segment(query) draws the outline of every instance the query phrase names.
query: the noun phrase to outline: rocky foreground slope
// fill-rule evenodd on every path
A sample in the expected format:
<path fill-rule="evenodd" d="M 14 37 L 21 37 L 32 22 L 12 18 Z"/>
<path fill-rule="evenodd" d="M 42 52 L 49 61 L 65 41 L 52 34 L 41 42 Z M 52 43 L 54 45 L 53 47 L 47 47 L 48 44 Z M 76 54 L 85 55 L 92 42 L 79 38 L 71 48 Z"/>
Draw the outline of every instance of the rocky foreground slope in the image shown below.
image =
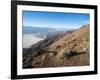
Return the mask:
<path fill-rule="evenodd" d="M 63 34 L 59 34 L 55 36 L 48 38 L 34 45 L 29 49 L 25 50 L 22 51 L 24 52 L 23 59 L 23 68 L 35 68 L 52 67 L 56 67 L 73 66 L 84 66 L 89 65 L 89 25 L 85 25 L 80 28 L 74 31 L 68 32 Z"/>

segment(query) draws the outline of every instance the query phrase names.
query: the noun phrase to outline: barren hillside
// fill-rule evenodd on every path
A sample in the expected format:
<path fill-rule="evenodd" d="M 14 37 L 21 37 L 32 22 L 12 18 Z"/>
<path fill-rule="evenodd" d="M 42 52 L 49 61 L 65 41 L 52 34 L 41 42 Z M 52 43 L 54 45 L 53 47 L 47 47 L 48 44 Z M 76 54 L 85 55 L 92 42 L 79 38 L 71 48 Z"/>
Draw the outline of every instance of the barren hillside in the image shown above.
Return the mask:
<path fill-rule="evenodd" d="M 32 47 L 31 50 L 30 54 L 23 55 L 23 68 L 34 68 L 51 67 L 60 67 L 67 66 L 65 67 L 70 66 L 84 66 L 89 65 L 89 25 L 85 25 L 80 28 L 74 31 L 69 33 L 65 33 L 65 34 L 59 36 L 59 35 L 56 36 L 47 40 L 45 40 L 37 44 L 35 44 L 35 48 Z"/>

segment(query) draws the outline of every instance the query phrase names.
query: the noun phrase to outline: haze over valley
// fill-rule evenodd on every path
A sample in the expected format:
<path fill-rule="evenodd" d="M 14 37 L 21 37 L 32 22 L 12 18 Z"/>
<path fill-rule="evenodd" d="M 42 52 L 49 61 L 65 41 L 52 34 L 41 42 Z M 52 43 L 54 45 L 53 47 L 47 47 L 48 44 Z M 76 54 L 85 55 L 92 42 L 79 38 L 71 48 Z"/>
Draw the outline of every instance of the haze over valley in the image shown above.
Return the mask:
<path fill-rule="evenodd" d="M 64 33 L 68 31 L 73 31 L 71 30 L 66 30 L 68 29 L 62 30 L 64 29 L 59 30 L 61 29 L 48 28 L 44 27 L 45 28 L 37 27 L 24 27 L 23 30 L 23 48 L 29 48 L 30 47 L 34 44 L 40 41 L 45 39 L 46 37 L 50 37 L 60 34 Z"/>

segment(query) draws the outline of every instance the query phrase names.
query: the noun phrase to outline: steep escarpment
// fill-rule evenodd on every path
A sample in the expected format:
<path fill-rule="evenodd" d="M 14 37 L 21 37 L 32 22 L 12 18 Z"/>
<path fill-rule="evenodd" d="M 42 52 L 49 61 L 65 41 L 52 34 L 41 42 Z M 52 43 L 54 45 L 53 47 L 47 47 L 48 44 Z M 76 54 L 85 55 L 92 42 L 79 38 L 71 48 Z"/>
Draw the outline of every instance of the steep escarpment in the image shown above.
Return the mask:
<path fill-rule="evenodd" d="M 30 48 L 26 50 L 27 49 L 24 49 L 24 53 L 25 53 L 23 56 L 23 68 L 34 68 L 51 67 L 55 67 L 72 66 L 82 66 L 89 65 L 89 25 L 85 25 L 80 28 L 74 31 L 68 32 L 62 34 L 58 34 L 51 37 L 46 38 L 46 39 L 41 41 L 36 44 L 35 44 Z"/>

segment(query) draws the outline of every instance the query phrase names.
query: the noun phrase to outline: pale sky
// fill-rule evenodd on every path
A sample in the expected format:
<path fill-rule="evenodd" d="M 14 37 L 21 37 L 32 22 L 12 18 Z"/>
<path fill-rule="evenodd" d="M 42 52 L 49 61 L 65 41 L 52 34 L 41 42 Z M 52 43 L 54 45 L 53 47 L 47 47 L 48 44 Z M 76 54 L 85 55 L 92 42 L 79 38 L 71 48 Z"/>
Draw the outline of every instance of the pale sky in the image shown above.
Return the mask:
<path fill-rule="evenodd" d="M 89 14 L 81 13 L 68 13 L 54 12 L 42 12 L 28 11 L 23 11 L 23 24 L 24 26 L 39 27 L 46 27 L 59 29 L 64 28 L 70 29 L 74 29 L 83 26 L 81 25 L 89 24 L 89 16 L 90 18 Z"/>

